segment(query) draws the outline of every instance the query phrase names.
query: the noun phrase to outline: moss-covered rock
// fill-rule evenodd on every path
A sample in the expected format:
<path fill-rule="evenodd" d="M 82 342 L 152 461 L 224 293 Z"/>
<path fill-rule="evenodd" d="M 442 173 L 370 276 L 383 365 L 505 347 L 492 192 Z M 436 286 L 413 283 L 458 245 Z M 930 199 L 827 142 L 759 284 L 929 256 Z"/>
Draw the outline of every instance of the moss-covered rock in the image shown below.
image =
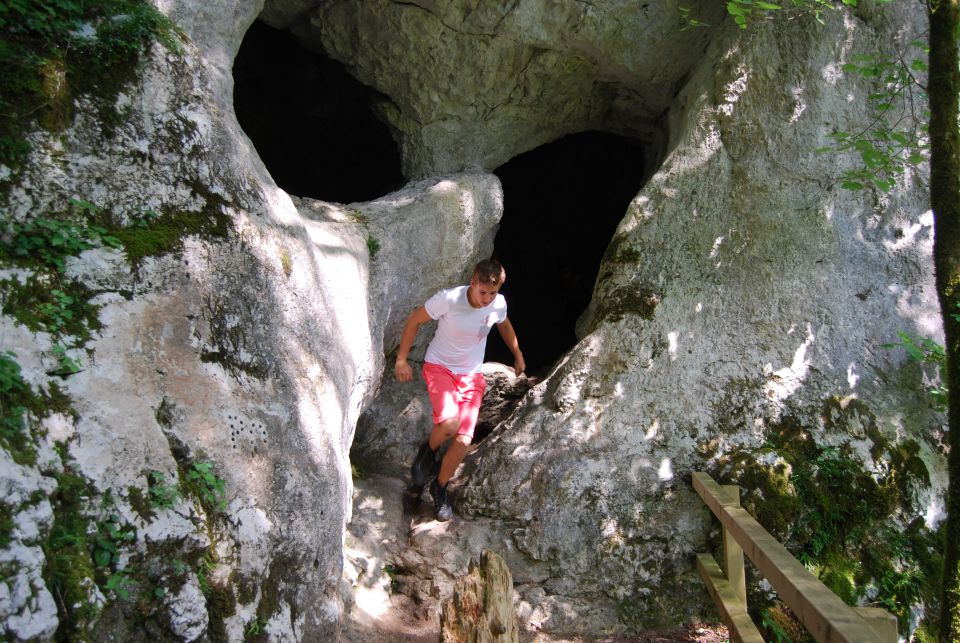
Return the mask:
<path fill-rule="evenodd" d="M 740 485 L 743 506 L 822 581 L 848 604 L 879 604 L 898 616 L 901 632 L 907 631 L 912 610 L 922 603 L 929 611 L 936 602 L 936 577 L 930 556 L 938 537 L 917 518 L 904 527 L 904 518 L 913 515 L 913 491 L 930 485 L 929 476 L 915 441 L 879 441 L 874 417 L 864 403 L 839 405 L 834 397 L 825 401 L 821 418 L 825 424 L 857 422 L 866 424 L 866 433 L 873 436 L 872 462 L 863 462 L 849 441 L 835 448 L 818 443 L 813 436 L 822 434 L 822 427 L 806 425 L 791 414 L 767 427 L 766 442 L 758 449 L 737 449 L 720 458 L 714 473 L 720 483 Z M 750 604 L 759 616 L 770 607 L 760 592 Z"/>

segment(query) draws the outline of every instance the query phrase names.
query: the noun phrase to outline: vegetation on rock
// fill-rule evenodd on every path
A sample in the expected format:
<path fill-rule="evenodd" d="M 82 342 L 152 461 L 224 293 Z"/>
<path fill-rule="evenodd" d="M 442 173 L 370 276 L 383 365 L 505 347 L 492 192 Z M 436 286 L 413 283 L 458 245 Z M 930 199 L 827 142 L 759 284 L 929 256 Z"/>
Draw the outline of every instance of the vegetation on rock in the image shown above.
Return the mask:
<path fill-rule="evenodd" d="M 855 424 L 866 427 L 873 462 L 862 463 L 851 441 L 835 447 L 816 443 L 815 430 L 802 425 L 789 414 L 767 431 L 767 442 L 758 450 L 742 449 L 720 457 L 717 478 L 724 484 L 738 484 L 741 488 L 743 506 L 834 592 L 850 605 L 868 604 L 883 607 L 898 617 L 900 632 L 909 632 L 911 613 L 919 604 L 928 609 L 916 635 L 935 636 L 938 628 L 935 615 L 941 578 L 943 529 L 932 533 L 920 518 L 909 518 L 915 493 L 930 486 L 929 473 L 919 455 L 919 446 L 913 441 L 890 442 L 882 435 L 871 412 L 857 401 L 830 398 L 822 410 L 824 425 L 839 428 Z M 776 638 L 775 628 L 788 626 L 785 608 L 760 592 L 750 602 L 757 622 L 767 622 L 769 636 Z"/>
<path fill-rule="evenodd" d="M 149 2 L 142 0 L 11 0 L 0 5 L 0 84 L 4 89 L 0 102 L 0 165 L 17 167 L 31 148 L 24 134 L 33 130 L 37 124 L 56 132 L 71 123 L 76 96 L 83 95 L 92 97 L 106 123 L 116 115 L 116 95 L 128 83 L 134 79 L 140 55 L 151 42 L 158 40 L 171 50 L 178 50 L 179 46 L 174 24 Z"/>

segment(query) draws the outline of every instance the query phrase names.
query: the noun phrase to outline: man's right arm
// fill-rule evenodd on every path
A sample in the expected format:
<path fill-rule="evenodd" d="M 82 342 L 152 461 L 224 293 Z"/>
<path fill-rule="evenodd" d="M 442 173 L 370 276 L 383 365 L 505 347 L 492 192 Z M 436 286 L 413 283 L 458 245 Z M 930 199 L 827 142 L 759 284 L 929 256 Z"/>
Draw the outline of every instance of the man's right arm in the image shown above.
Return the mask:
<path fill-rule="evenodd" d="M 405 324 L 401 337 L 395 365 L 395 375 L 398 381 L 405 382 L 412 380 L 413 376 L 412 368 L 408 364 L 407 360 L 409 352 L 420 326 L 432 320 L 425 307 L 421 306 L 412 312 Z"/>

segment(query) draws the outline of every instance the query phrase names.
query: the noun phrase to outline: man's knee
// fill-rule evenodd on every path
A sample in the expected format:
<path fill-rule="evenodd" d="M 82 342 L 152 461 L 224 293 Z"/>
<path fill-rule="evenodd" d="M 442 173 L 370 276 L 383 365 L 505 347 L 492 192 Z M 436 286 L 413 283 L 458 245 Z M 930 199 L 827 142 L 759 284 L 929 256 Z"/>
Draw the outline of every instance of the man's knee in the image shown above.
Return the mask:
<path fill-rule="evenodd" d="M 438 424 L 437 427 L 445 439 L 448 439 L 456 434 L 460 427 L 460 422 L 459 418 L 451 418 Z"/>
<path fill-rule="evenodd" d="M 463 434 L 459 434 L 455 436 L 454 442 L 460 445 L 465 448 L 470 446 L 472 442 L 472 436 L 467 435 Z"/>

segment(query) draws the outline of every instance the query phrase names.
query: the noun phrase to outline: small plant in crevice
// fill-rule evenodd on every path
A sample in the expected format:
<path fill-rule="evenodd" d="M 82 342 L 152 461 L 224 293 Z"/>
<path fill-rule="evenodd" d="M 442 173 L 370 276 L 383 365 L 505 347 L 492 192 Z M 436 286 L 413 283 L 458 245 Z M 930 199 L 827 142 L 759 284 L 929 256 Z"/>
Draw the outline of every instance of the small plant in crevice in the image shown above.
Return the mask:
<path fill-rule="evenodd" d="M 263 621 L 258 617 L 256 616 L 248 622 L 244 628 L 245 640 L 249 640 L 253 637 L 257 636 L 264 632 L 268 622 Z"/>
<path fill-rule="evenodd" d="M 187 487 L 200 502 L 206 511 L 212 511 L 216 509 L 222 511 L 226 509 L 225 480 L 217 476 L 213 468 L 213 463 L 208 461 L 198 461 L 192 463 L 187 469 L 185 474 Z"/>
<path fill-rule="evenodd" d="M 367 246 L 369 254 L 371 261 L 375 261 L 378 253 L 381 247 L 380 242 L 375 238 L 371 235 L 368 235 L 367 240 Z"/>
<path fill-rule="evenodd" d="M 147 476 L 148 482 L 148 497 L 151 507 L 167 509 L 172 508 L 181 499 L 181 494 L 179 486 L 174 482 L 168 482 L 165 475 L 159 471 L 150 471 Z"/>
<path fill-rule="evenodd" d="M 215 561 L 211 554 L 206 554 L 199 562 L 195 571 L 199 587 L 204 596 L 210 596 L 212 589 L 209 579 L 209 574 L 213 571 L 216 566 Z"/>

